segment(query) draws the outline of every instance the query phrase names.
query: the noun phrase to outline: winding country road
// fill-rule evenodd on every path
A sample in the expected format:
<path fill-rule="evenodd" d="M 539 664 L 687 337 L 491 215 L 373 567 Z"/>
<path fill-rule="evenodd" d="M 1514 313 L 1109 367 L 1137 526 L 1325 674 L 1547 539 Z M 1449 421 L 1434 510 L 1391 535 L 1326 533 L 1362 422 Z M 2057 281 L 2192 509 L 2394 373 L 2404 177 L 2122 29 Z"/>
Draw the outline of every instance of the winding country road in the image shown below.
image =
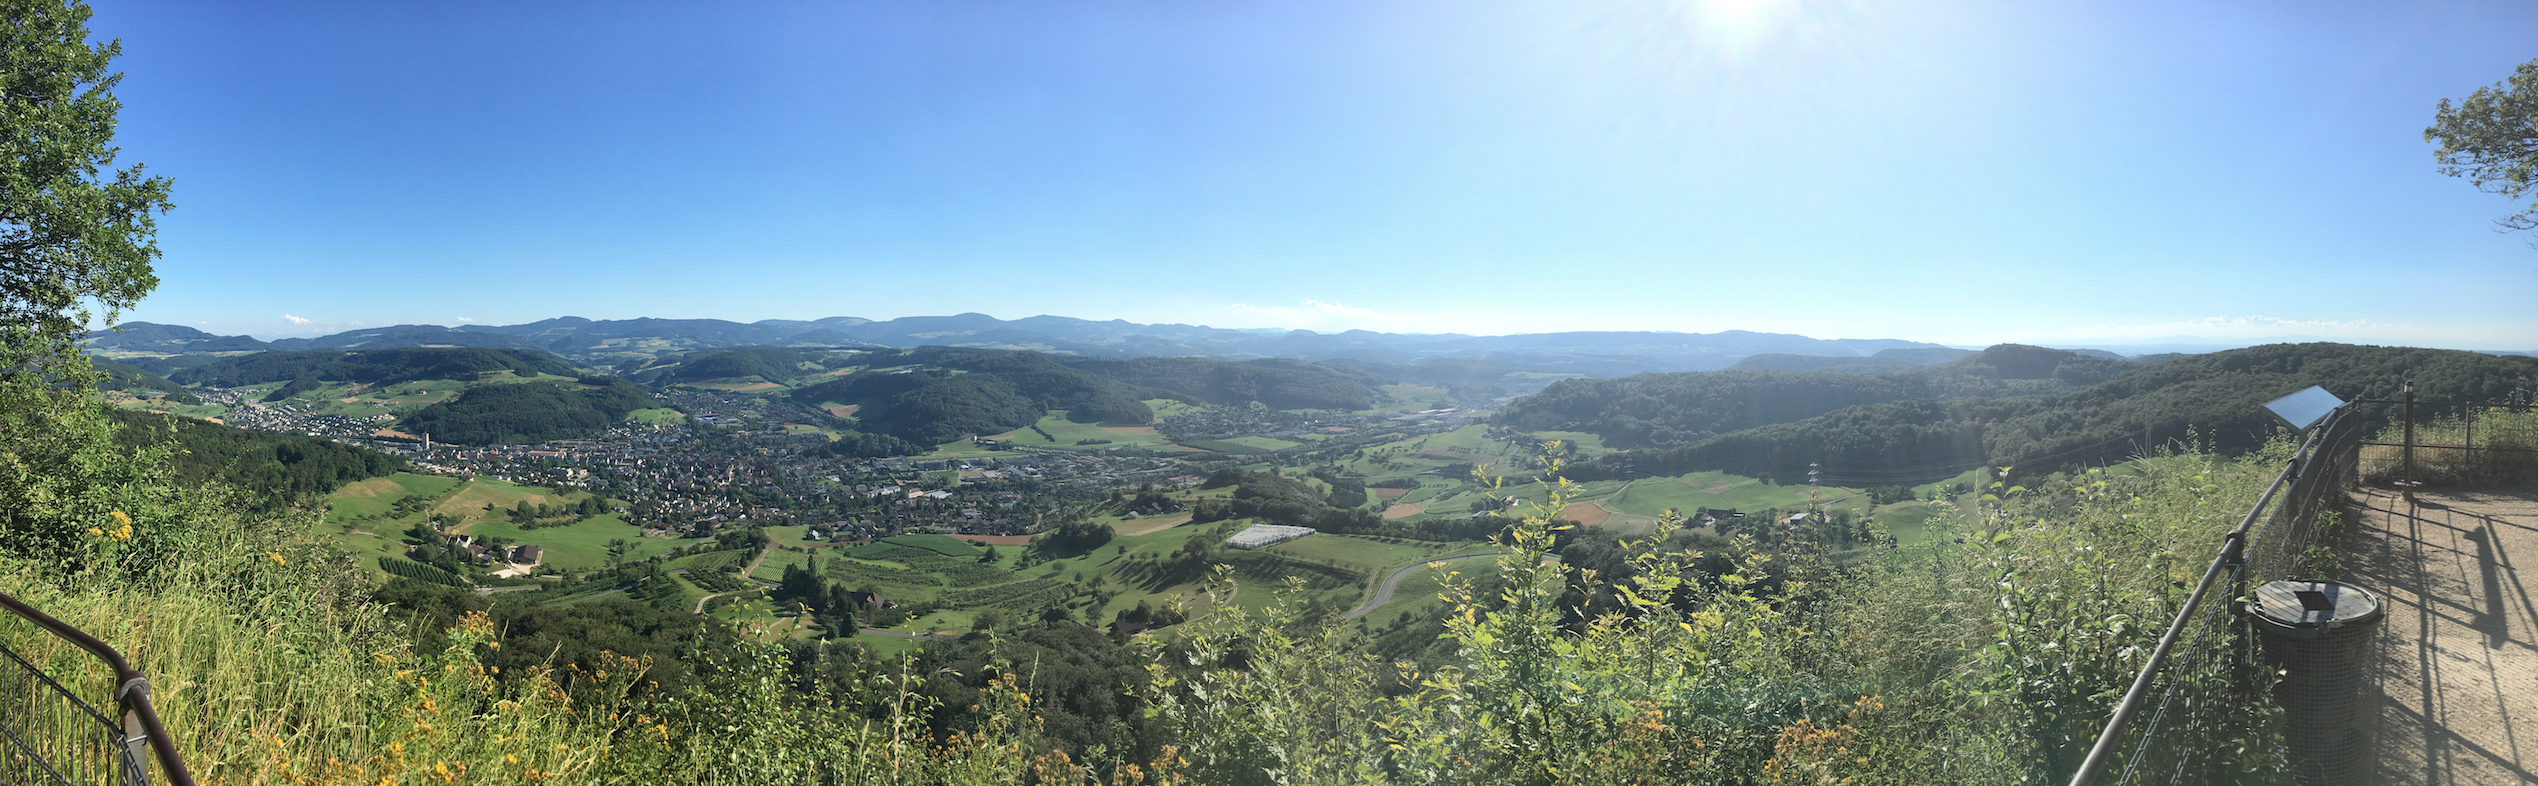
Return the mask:
<path fill-rule="evenodd" d="M 1342 615 L 1342 619 L 1356 619 L 1390 602 L 1400 584 L 1411 571 L 1431 564 L 1487 557 L 1495 557 L 1508 552 L 1486 552 L 1418 562 L 1395 571 L 1382 582 L 1376 593 L 1361 606 Z"/>
<path fill-rule="evenodd" d="M 755 579 L 753 574 L 763 562 L 777 547 L 770 542 L 740 575 L 744 581 L 758 586 L 772 588 L 780 585 L 778 583 Z M 704 614 L 707 603 L 714 598 L 735 593 L 731 592 L 709 594 L 699 599 L 692 613 L 698 615 Z M 679 568 L 668 572 L 672 574 L 681 574 L 687 572 L 689 568 Z"/>

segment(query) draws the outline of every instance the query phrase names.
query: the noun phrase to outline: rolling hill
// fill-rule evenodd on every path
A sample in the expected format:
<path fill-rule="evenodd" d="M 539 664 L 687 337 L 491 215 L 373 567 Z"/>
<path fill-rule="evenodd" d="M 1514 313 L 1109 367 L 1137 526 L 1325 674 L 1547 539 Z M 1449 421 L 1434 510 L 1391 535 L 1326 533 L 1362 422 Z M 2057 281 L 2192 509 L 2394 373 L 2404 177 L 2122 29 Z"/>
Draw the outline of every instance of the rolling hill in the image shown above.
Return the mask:
<path fill-rule="evenodd" d="M 867 369 L 794 391 L 793 399 L 806 405 L 856 404 L 860 430 L 887 434 L 919 444 L 942 444 L 970 434 L 995 434 L 1030 426 L 1052 409 L 1067 410 L 1070 421 L 1132 426 L 1150 423 L 1154 414 L 1142 399 L 1171 397 L 1166 394 L 1059 364 L 1048 356 L 1027 352 L 929 347 L 909 350 L 874 352 L 857 358 Z"/>
<path fill-rule="evenodd" d="M 1998 398 L 2064 392 L 2109 379 L 2131 367 L 2124 363 L 2067 351 L 2017 345 L 2000 345 L 1943 363 L 1875 374 L 1828 371 L 1727 371 L 1637 375 L 1618 379 L 1572 379 L 1554 383 L 1540 393 L 1512 402 L 1495 416 L 1495 424 L 1521 431 L 1575 431 L 1597 434 L 1613 447 L 1647 447 L 1688 443 L 1732 432 L 1814 417 L 1851 407 L 1917 399 Z"/>
<path fill-rule="evenodd" d="M 488 373 L 507 372 L 521 376 L 553 375 L 574 377 L 578 372 L 564 359 L 539 350 L 468 348 L 397 348 L 347 351 L 337 350 L 275 351 L 227 358 L 175 370 L 167 378 L 182 384 L 233 387 L 306 378 L 377 385 L 432 379 L 474 381 Z"/>
<path fill-rule="evenodd" d="M 526 444 L 590 436 L 622 421 L 629 412 L 657 406 L 649 393 L 615 376 L 580 377 L 577 384 L 542 382 L 479 385 L 468 388 L 452 399 L 432 404 L 399 420 L 399 429 L 413 433 L 427 433 L 441 441 L 461 445 Z"/>
<path fill-rule="evenodd" d="M 1705 470 L 1787 479 L 1804 478 L 1811 466 L 1822 470 L 1826 482 L 1860 485 L 1927 482 L 1980 466 L 2016 466 L 2022 475 L 2120 461 L 2170 441 L 2187 440 L 2230 454 L 2253 449 L 2281 427 L 2262 403 L 2316 384 L 2347 400 L 2395 398 L 2410 379 L 2425 400 L 2490 401 L 2538 389 L 2538 359 L 2457 351 L 2314 343 L 2261 346 L 2182 358 L 2130 370 L 2077 390 L 2016 398 L 1920 397 L 1859 405 L 1666 445 L 1651 442 L 1576 465 L 1583 480 Z M 1574 420 L 1590 400 L 1573 396 L 1510 407 L 1500 418 L 1511 427 L 1534 423 L 1619 429 L 1632 425 L 1632 399 L 1614 399 L 1601 419 Z M 2045 356 L 2026 352 L 2012 370 L 2032 374 Z M 1707 412 L 1708 401 L 1665 402 L 1675 411 Z"/>
<path fill-rule="evenodd" d="M 269 346 L 292 350 L 467 346 L 471 347 L 541 349 L 604 365 L 673 353 L 743 346 L 877 348 L 932 346 L 1023 349 L 1101 359 L 1197 356 L 1229 360 L 1284 358 L 1314 361 L 1347 359 L 1383 364 L 1414 365 L 1440 359 L 1477 359 L 1506 365 L 1517 371 L 1616 376 L 1647 371 L 1693 371 L 1721 369 L 1747 356 L 1766 353 L 1858 357 L 1898 348 L 1945 349 L 1936 344 L 1888 339 L 1818 339 L 1797 335 L 1731 331 L 1709 334 L 1658 332 L 1578 332 L 1500 336 L 1216 328 L 1204 326 L 1100 321 L 1047 315 L 1011 320 L 969 313 L 879 320 L 845 317 L 799 320 L 771 319 L 748 323 L 711 319 L 654 319 L 598 320 L 562 317 L 515 325 L 413 325 L 362 329 L 325 336 L 275 339 Z M 122 325 L 123 332 L 92 332 L 92 346 L 102 351 L 196 352 L 267 348 L 250 337 L 218 337 L 188 328 L 137 322 Z"/>

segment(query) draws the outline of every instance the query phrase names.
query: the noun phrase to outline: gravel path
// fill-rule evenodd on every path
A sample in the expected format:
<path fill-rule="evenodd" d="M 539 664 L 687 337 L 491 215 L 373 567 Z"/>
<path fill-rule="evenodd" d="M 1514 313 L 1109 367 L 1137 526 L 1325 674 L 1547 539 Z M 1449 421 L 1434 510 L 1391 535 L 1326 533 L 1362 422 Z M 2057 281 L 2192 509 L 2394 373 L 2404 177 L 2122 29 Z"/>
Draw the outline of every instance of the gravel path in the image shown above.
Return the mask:
<path fill-rule="evenodd" d="M 2525 562 L 2538 566 L 2538 488 L 2515 491 L 2418 490 L 2412 502 L 2390 490 L 2365 488 L 2354 495 L 2356 514 L 2344 541 L 2345 579 L 2382 593 L 2390 612 L 2377 644 L 2383 649 L 2374 676 L 2383 697 L 2377 731 L 2376 782 L 2396 784 L 2538 784 L 2531 767 L 2538 767 L 2538 609 L 2516 566 Z"/>

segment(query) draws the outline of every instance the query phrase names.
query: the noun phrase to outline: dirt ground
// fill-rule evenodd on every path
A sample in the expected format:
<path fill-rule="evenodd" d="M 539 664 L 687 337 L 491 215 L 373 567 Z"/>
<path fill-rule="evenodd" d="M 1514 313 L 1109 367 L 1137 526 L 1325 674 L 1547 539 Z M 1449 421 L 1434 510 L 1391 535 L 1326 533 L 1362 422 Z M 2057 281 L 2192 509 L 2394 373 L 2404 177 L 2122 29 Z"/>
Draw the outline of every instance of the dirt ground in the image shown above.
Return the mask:
<path fill-rule="evenodd" d="M 1116 534 L 1130 537 L 1150 534 L 1187 523 L 1191 517 L 1189 513 L 1158 516 L 1123 522 L 1115 527 Z"/>
<path fill-rule="evenodd" d="M 2356 515 L 2344 538 L 2345 579 L 2381 593 L 2390 611 L 2377 643 L 2382 650 L 2374 677 L 2383 699 L 2376 729 L 2376 782 L 2395 784 L 2538 784 L 2538 696 L 2538 611 L 2516 566 L 2524 560 L 2538 565 L 2538 490 L 2419 490 L 2411 502 L 2390 489 L 2365 488 L 2355 493 Z"/>
<path fill-rule="evenodd" d="M 1386 509 L 1381 516 L 1386 520 L 1403 518 L 1424 513 L 1424 509 L 1421 505 L 1413 504 L 1395 504 Z"/>
<path fill-rule="evenodd" d="M 950 536 L 957 539 L 983 545 L 1023 545 L 1028 543 L 1032 536 L 1028 535 L 980 535 L 965 534 Z"/>
<path fill-rule="evenodd" d="M 1570 503 L 1556 518 L 1579 522 L 1583 526 L 1592 527 L 1603 523 L 1612 516 L 1612 512 L 1593 502 Z"/>

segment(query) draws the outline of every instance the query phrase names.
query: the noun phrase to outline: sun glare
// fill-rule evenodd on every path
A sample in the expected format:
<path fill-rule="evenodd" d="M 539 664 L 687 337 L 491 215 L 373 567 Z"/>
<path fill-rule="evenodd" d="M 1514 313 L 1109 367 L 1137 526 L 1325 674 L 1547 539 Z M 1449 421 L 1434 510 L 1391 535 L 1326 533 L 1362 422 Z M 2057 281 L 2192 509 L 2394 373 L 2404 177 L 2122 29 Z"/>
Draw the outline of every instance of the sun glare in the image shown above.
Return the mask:
<path fill-rule="evenodd" d="M 1797 0 L 1683 0 L 1679 4 L 1679 14 L 1691 31 L 1703 52 L 1731 63 L 1742 59 L 1760 48 L 1786 27 L 1799 11 Z"/>

